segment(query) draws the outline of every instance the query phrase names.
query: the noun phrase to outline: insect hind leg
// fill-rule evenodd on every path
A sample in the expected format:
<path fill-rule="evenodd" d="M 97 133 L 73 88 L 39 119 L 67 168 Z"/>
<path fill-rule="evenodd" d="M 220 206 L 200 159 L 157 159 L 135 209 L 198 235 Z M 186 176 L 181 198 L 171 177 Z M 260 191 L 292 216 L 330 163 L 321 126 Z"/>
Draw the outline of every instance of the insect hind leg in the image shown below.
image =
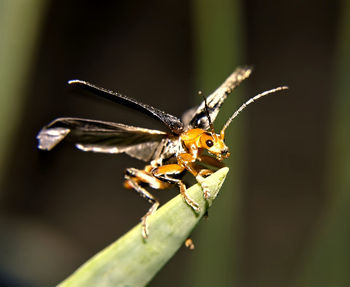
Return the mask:
<path fill-rule="evenodd" d="M 133 168 L 129 168 L 126 170 L 125 177 L 124 187 L 128 189 L 132 189 L 136 191 L 141 197 L 145 198 L 148 202 L 152 204 L 151 208 L 147 212 L 141 219 L 142 229 L 142 234 L 143 238 L 147 239 L 149 234 L 148 229 L 148 217 L 156 211 L 160 204 L 158 200 L 140 184 L 145 183 L 156 189 L 163 189 L 169 187 L 169 184 L 161 181 L 157 179 L 148 172 L 146 171 L 147 167 L 146 166 L 145 170 L 140 170 Z"/>

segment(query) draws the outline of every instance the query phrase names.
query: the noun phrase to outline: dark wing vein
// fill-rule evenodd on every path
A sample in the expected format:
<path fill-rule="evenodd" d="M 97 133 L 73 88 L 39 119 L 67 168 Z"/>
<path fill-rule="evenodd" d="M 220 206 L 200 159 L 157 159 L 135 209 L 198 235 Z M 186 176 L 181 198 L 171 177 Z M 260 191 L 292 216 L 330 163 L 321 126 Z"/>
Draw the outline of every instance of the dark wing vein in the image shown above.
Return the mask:
<path fill-rule="evenodd" d="M 180 119 L 172 115 L 151 106 L 146 104 L 141 103 L 134 99 L 112 91 L 99 87 L 87 82 L 79 80 L 71 80 L 68 84 L 83 88 L 89 90 L 94 93 L 107 99 L 117 103 L 122 104 L 129 107 L 144 113 L 162 122 L 170 129 L 172 133 L 176 134 L 180 134 L 184 131 L 184 126 Z"/>
<path fill-rule="evenodd" d="M 109 153 L 125 153 L 140 160 L 149 161 L 152 157 L 155 150 L 163 138 L 167 136 L 166 132 L 130 126 L 118 123 L 115 123 L 77 118 L 58 118 L 42 129 L 37 136 L 39 142 L 38 147 L 43 150 L 50 150 L 60 142 L 65 139 L 75 144 L 77 148 L 86 151 Z"/>

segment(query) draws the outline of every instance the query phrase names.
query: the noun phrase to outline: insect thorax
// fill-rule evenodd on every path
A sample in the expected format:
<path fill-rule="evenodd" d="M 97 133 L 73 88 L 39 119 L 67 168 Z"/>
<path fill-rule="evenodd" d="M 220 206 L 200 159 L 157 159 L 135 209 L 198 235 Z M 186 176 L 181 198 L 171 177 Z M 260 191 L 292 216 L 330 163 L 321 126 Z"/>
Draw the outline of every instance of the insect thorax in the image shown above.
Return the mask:
<path fill-rule="evenodd" d="M 153 159 L 151 163 L 152 166 L 160 166 L 166 164 L 173 163 L 177 163 L 176 156 L 180 153 L 186 152 L 185 151 L 182 145 L 180 138 L 164 138 L 160 143 L 157 148 L 153 156 Z"/>

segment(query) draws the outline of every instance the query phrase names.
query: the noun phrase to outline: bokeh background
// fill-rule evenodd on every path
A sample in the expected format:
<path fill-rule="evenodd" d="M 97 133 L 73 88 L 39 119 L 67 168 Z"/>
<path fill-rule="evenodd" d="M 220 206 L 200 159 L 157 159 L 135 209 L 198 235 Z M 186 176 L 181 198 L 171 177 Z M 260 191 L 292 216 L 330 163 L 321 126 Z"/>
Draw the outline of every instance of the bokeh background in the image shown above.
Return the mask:
<path fill-rule="evenodd" d="M 227 100 L 215 125 L 217 129 L 243 101 L 262 91 L 286 84 L 291 90 L 267 98 L 249 107 L 230 127 L 228 144 L 232 150 L 229 177 L 207 220 L 203 221 L 192 235 L 197 248 L 193 251 L 182 248 L 151 282 L 152 286 L 350 286 L 350 198 L 350 132 L 350 2 L 345 0 L 280 1 L 276 0 L 164 1 L 0 0 L 0 286 L 52 286 L 61 281 L 86 260 L 130 229 L 147 210 L 148 204 L 135 193 L 122 189 L 123 169 L 127 167 L 142 167 L 143 163 L 123 155 L 115 156 L 80 152 L 69 145 L 61 145 L 51 152 L 37 151 L 35 136 L 42 126 L 59 116 L 76 116 L 162 129 L 161 125 L 138 113 L 67 87 L 67 80 L 79 78 L 125 94 L 179 116 L 188 108 L 201 101 L 196 92 L 201 89 L 207 96 L 239 65 L 253 65 L 254 73 Z M 177 194 L 176 190 L 154 192 L 164 202 Z"/>

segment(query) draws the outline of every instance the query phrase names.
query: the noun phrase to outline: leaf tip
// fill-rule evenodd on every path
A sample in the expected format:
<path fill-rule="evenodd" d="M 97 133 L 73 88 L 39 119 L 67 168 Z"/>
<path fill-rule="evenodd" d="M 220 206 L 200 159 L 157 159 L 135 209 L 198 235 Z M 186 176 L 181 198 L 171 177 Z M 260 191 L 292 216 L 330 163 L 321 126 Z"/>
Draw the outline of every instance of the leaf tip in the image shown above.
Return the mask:
<path fill-rule="evenodd" d="M 209 204 L 210 207 L 213 201 L 217 196 L 224 182 L 226 177 L 229 170 L 229 168 L 227 167 L 223 167 L 225 168 L 222 168 L 213 174 L 204 181 L 204 184 L 207 185 L 210 191 L 210 195 L 207 200 Z"/>

